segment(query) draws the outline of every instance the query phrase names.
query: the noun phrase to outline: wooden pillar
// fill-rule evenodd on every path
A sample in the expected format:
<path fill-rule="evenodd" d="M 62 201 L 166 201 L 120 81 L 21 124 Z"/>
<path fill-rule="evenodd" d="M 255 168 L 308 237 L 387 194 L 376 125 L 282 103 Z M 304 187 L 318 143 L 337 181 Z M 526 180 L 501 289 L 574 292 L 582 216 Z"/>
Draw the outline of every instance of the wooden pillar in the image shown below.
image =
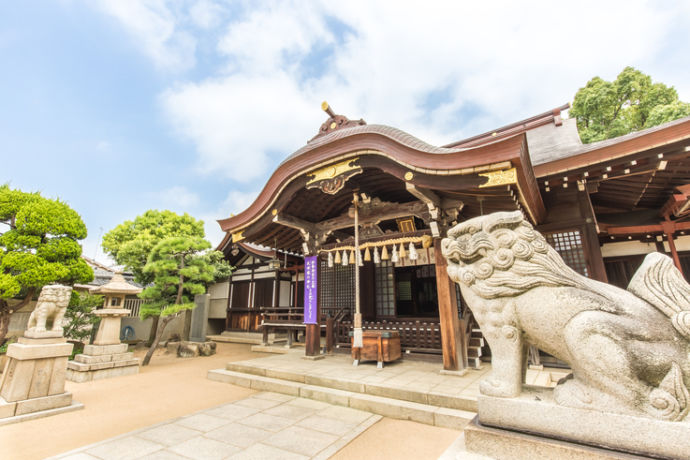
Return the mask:
<path fill-rule="evenodd" d="M 441 251 L 441 239 L 435 239 L 434 242 L 436 277 L 442 347 L 443 359 L 443 369 L 447 371 L 460 371 L 464 369 L 464 363 L 466 360 L 461 355 L 463 347 L 459 339 L 460 338 L 457 302 L 454 286 L 447 273 L 447 262 Z"/>
<path fill-rule="evenodd" d="M 584 224 L 582 228 L 585 256 L 590 278 L 606 283 L 608 283 L 606 272 L 596 227 L 596 216 L 594 212 L 590 197 L 587 192 L 578 192 L 578 200 L 581 215 L 584 219 Z"/>
<path fill-rule="evenodd" d="M 670 221 L 667 216 L 666 220 L 661 222 L 661 226 L 663 230 L 666 234 L 669 247 L 674 263 L 680 272 L 684 275 L 678 254 L 676 248 L 673 235 L 676 229 L 674 223 Z"/>

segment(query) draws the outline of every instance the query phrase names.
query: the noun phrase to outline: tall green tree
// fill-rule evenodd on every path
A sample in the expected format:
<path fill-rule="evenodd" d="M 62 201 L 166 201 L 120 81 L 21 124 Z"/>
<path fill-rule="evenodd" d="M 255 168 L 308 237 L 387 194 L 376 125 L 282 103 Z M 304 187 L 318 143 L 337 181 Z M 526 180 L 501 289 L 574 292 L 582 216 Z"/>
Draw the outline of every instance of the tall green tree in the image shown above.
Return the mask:
<path fill-rule="evenodd" d="M 79 241 L 87 237 L 87 230 L 80 216 L 64 202 L 41 197 L 39 193 L 28 193 L 12 189 L 7 185 L 1 185 L 0 190 L 0 225 L 0 254 L 0 345 L 4 341 L 9 325 L 10 314 L 27 304 L 44 285 L 55 283 L 72 284 L 93 281 L 93 271 L 80 256 L 82 251 Z M 21 302 L 11 304 L 10 299 L 20 296 Z"/>
<path fill-rule="evenodd" d="M 135 281 L 145 286 L 151 284 L 154 278 L 153 273 L 144 271 L 150 254 L 155 246 L 166 238 L 177 236 L 204 238 L 204 232 L 203 221 L 198 220 L 187 214 L 180 215 L 168 210 L 149 210 L 132 220 L 127 220 L 104 235 L 102 245 L 104 251 L 108 254 L 118 263 L 133 273 Z M 152 315 L 153 320 L 148 342 L 149 346 L 152 342 L 158 326 L 158 316 Z"/>
<path fill-rule="evenodd" d="M 77 341 L 84 342 L 92 333 L 93 326 L 100 321 L 100 318 L 92 314 L 93 310 L 103 305 L 103 296 L 91 294 L 87 292 L 81 293 L 73 291 L 70 301 L 65 313 L 65 318 L 68 322 L 64 329 L 64 336 Z"/>
<path fill-rule="evenodd" d="M 151 277 L 153 281 L 139 296 L 150 301 L 142 305 L 140 310 L 142 319 L 149 317 L 160 317 L 154 339 L 142 363 L 144 366 L 148 364 L 163 335 L 166 326 L 181 313 L 195 308 L 194 295 L 205 293 L 207 285 L 218 279 L 227 277 L 230 273 L 230 267 L 223 259 L 223 254 L 218 251 L 209 251 L 211 246 L 209 242 L 199 237 L 170 237 L 160 241 L 152 250 L 142 273 Z"/>
<path fill-rule="evenodd" d="M 592 78 L 587 84 L 576 93 L 569 115 L 577 120 L 577 126 L 583 143 L 589 143 L 615 137 L 635 131 L 647 128 L 690 115 L 690 104 L 679 101 L 676 90 L 661 83 L 654 83 L 651 77 L 631 67 L 626 67 L 615 80 L 610 82 L 597 77 Z"/>

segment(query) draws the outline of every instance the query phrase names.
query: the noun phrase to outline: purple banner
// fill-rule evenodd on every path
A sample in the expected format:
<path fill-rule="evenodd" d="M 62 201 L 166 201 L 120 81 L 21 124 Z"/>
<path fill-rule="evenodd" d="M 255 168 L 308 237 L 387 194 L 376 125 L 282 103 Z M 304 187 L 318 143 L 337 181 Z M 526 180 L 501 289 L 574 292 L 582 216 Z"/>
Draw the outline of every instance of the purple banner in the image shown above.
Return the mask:
<path fill-rule="evenodd" d="M 318 311 L 317 296 L 317 272 L 318 256 L 309 256 L 304 259 L 304 310 L 304 324 L 318 324 L 317 311 Z"/>

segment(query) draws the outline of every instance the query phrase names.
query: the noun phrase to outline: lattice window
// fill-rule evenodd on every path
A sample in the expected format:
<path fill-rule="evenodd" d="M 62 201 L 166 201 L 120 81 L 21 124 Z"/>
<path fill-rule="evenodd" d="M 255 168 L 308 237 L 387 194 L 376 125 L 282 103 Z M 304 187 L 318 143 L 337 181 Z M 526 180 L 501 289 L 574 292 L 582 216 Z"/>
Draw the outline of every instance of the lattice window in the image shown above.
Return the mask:
<path fill-rule="evenodd" d="M 583 243 L 580 232 L 576 230 L 553 233 L 548 233 L 544 235 L 547 241 L 560 255 L 568 266 L 577 272 L 585 276 L 589 276 L 585 256 Z"/>
<path fill-rule="evenodd" d="M 319 284 L 320 307 L 322 314 L 330 314 L 334 317 L 340 310 L 345 309 L 354 312 L 355 306 L 354 265 L 343 266 L 338 263 L 329 268 L 326 261 L 320 261 Z"/>
<path fill-rule="evenodd" d="M 395 301 L 394 278 L 394 272 L 393 265 L 389 262 L 382 261 L 380 264 L 375 265 L 375 282 L 376 304 L 376 310 L 377 316 L 395 316 Z"/>

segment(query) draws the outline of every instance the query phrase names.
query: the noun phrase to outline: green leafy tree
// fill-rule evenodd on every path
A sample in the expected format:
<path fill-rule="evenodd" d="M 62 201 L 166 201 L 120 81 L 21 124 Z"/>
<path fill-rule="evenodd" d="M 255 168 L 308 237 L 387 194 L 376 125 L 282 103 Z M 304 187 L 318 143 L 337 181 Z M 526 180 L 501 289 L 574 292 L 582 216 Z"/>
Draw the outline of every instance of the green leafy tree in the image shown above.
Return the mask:
<path fill-rule="evenodd" d="M 690 104 L 678 100 L 678 95 L 675 89 L 664 84 L 652 82 L 651 77 L 631 67 L 627 67 L 611 82 L 595 77 L 576 93 L 572 107 L 569 112 L 570 116 L 576 118 L 581 139 L 585 144 L 615 137 L 635 131 L 648 128 L 686 116 L 690 116 Z"/>
<path fill-rule="evenodd" d="M 204 238 L 203 222 L 195 219 L 186 213 L 181 216 L 171 211 L 150 210 L 132 220 L 128 220 L 106 233 L 103 238 L 102 247 L 116 262 L 132 272 L 136 281 L 145 286 L 153 282 L 153 273 L 143 271 L 151 252 L 156 245 L 168 237 L 179 236 Z M 153 320 L 148 345 L 152 343 L 158 324 L 158 316 L 153 316 Z"/>
<path fill-rule="evenodd" d="M 82 249 L 78 241 L 86 238 L 87 230 L 79 214 L 61 201 L 41 197 L 39 193 L 29 193 L 10 189 L 8 185 L 1 185 L 0 190 L 0 223 L 4 224 L 6 229 L 0 236 L 0 344 L 4 341 L 9 325 L 10 314 L 27 304 L 44 285 L 55 283 L 70 284 L 90 282 L 93 278 L 93 271 L 80 257 Z M 10 300 L 19 296 L 23 299 L 19 303 L 10 305 Z"/>
<path fill-rule="evenodd" d="M 195 308 L 194 295 L 205 293 L 207 285 L 218 279 L 228 277 L 231 269 L 219 251 L 208 251 L 212 245 L 201 237 L 170 237 L 161 241 L 153 248 L 143 269 L 143 273 L 151 277 L 153 281 L 139 296 L 150 301 L 142 305 L 140 310 L 142 319 L 149 317 L 160 317 L 154 339 L 142 363 L 144 366 L 148 364 L 163 335 L 166 326 L 181 313 Z"/>
<path fill-rule="evenodd" d="M 86 293 L 79 293 L 73 290 L 71 299 L 65 314 L 65 318 L 69 323 L 64 329 L 64 336 L 77 341 L 83 342 L 91 335 L 93 326 L 99 322 L 99 317 L 92 315 L 92 311 L 103 304 L 103 296 Z"/>

